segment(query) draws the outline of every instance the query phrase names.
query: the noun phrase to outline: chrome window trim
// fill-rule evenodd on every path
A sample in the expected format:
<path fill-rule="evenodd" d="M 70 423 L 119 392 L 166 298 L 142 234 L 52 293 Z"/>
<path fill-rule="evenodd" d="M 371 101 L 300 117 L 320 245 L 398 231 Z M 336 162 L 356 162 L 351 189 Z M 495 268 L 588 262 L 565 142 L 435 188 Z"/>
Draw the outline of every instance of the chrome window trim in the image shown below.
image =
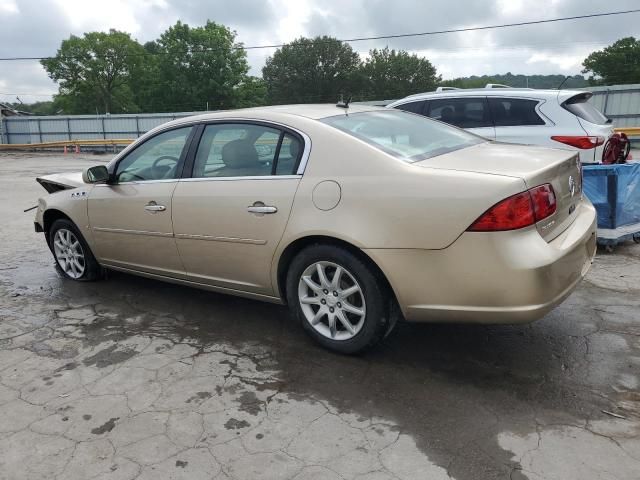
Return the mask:
<path fill-rule="evenodd" d="M 295 127 L 279 122 L 257 118 L 239 117 L 229 117 L 210 119 L 193 119 L 186 117 L 183 121 L 177 120 L 171 121 L 172 125 L 161 125 L 145 133 L 129 145 L 113 158 L 107 165 L 115 164 L 139 144 L 144 141 L 149 137 L 158 135 L 166 131 L 191 126 L 205 125 L 238 121 L 243 122 L 260 123 L 273 125 L 277 127 L 291 130 L 301 136 L 304 142 L 304 148 L 296 174 L 300 176 L 304 174 L 309 160 L 312 144 L 311 138 L 304 132 Z M 127 182 L 117 184 L 134 183 L 162 182 L 167 180 L 147 180 L 149 181 Z M 182 179 L 179 178 L 175 179 L 167 179 L 177 181 Z M 279 177 L 286 177 L 284 175 Z"/>
<path fill-rule="evenodd" d="M 100 183 L 94 185 L 96 186 L 109 187 L 113 187 L 123 185 L 128 185 L 158 183 L 176 183 L 181 179 L 177 178 L 167 179 L 145 180 L 139 180 L 122 182 L 107 184 L 109 183 Z"/>
<path fill-rule="evenodd" d="M 215 181 L 230 181 L 253 180 L 280 180 L 301 179 L 303 175 L 299 174 L 294 175 L 278 175 L 246 176 L 215 177 L 208 177 L 186 178 L 179 179 L 179 182 L 192 182 Z"/>
<path fill-rule="evenodd" d="M 262 124 L 273 125 L 279 130 L 285 129 L 283 133 L 286 133 L 286 129 L 293 131 L 302 137 L 304 144 L 304 148 L 296 174 L 297 175 L 303 175 L 307 165 L 310 154 L 312 143 L 311 138 L 307 134 L 296 128 L 286 124 L 274 121 L 257 118 L 237 117 L 227 117 L 218 119 L 206 120 L 201 122 L 205 127 L 212 124 L 240 122 L 254 123 L 258 125 Z M 285 175 L 281 175 L 280 177 L 285 177 Z M 225 177 L 228 178 L 236 178 L 234 177 Z"/>

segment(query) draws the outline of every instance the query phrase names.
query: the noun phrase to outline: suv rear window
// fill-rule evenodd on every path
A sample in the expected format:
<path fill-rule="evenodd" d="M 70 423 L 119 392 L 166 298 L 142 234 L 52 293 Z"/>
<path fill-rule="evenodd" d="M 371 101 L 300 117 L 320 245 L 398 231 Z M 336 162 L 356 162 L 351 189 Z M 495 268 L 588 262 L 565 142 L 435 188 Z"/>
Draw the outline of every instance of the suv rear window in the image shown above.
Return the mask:
<path fill-rule="evenodd" d="M 396 108 L 405 111 L 418 114 L 422 114 L 423 112 L 425 101 L 417 101 L 419 102 L 414 102 L 402 104 L 394 108 Z"/>
<path fill-rule="evenodd" d="M 546 124 L 538 114 L 535 109 L 539 102 L 535 100 L 508 98 L 488 98 L 494 121 L 495 127 L 506 126 L 521 126 L 544 125 Z"/>
<path fill-rule="evenodd" d="M 584 120 L 597 125 L 604 125 L 610 123 L 609 119 L 595 107 L 588 102 L 588 100 L 592 95 L 588 93 L 577 95 L 565 101 L 562 105 L 565 109 Z"/>
<path fill-rule="evenodd" d="M 453 127 L 419 116 L 414 115 L 397 110 L 391 109 L 387 111 L 373 111 L 328 117 L 321 120 L 323 122 L 347 133 L 381 150 L 407 162 L 416 162 L 488 141 L 483 138 Z"/>

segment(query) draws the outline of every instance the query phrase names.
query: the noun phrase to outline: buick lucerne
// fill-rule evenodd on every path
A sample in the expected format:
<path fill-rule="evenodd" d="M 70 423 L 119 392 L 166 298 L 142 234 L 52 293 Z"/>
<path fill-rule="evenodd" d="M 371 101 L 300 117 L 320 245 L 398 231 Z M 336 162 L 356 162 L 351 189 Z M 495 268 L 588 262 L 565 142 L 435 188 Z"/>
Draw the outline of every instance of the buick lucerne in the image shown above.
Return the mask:
<path fill-rule="evenodd" d="M 582 192 L 582 172 L 577 153 L 559 149 L 495 143 L 455 127 L 408 112 L 367 106 L 297 105 L 219 112 L 179 119 L 153 129 L 118 154 L 109 164 L 92 167 L 81 173 L 53 175 L 37 178 L 49 194 L 39 199 L 35 222 L 36 231 L 43 232 L 60 271 L 70 280 L 96 280 L 108 269 L 287 305 L 306 331 L 325 347 L 344 353 L 355 353 L 375 344 L 391 330 L 398 318 L 419 322 L 523 323 L 540 318 L 569 295 L 587 272 L 596 250 L 596 217 L 594 208 Z"/>

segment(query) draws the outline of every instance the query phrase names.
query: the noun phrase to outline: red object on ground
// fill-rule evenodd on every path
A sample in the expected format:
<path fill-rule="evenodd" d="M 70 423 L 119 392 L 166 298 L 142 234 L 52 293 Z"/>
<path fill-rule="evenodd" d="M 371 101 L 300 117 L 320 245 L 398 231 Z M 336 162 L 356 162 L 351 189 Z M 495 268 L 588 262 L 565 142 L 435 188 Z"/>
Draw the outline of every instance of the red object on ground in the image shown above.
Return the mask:
<path fill-rule="evenodd" d="M 609 139 L 605 145 L 603 152 L 602 163 L 605 164 L 611 164 L 624 163 L 629 159 L 630 153 L 630 142 L 626 134 L 622 133 L 614 133 Z"/>

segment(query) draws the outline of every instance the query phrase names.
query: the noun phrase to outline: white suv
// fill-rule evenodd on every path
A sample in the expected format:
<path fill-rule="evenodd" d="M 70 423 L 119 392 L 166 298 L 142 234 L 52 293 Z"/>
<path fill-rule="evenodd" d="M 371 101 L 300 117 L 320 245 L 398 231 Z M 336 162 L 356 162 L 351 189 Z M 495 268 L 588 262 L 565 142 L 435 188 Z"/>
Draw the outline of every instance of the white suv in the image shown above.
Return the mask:
<path fill-rule="evenodd" d="M 593 93 L 576 90 L 544 90 L 512 88 L 500 85 L 489 84 L 483 89 L 460 89 L 449 87 L 440 87 L 434 92 L 412 95 L 389 104 L 388 108 L 395 108 L 427 116 L 459 127 L 487 138 L 509 143 L 530 144 L 566 148 L 579 151 L 581 163 L 600 163 L 603 157 L 604 145 L 614 132 L 611 121 L 587 101 Z"/>

